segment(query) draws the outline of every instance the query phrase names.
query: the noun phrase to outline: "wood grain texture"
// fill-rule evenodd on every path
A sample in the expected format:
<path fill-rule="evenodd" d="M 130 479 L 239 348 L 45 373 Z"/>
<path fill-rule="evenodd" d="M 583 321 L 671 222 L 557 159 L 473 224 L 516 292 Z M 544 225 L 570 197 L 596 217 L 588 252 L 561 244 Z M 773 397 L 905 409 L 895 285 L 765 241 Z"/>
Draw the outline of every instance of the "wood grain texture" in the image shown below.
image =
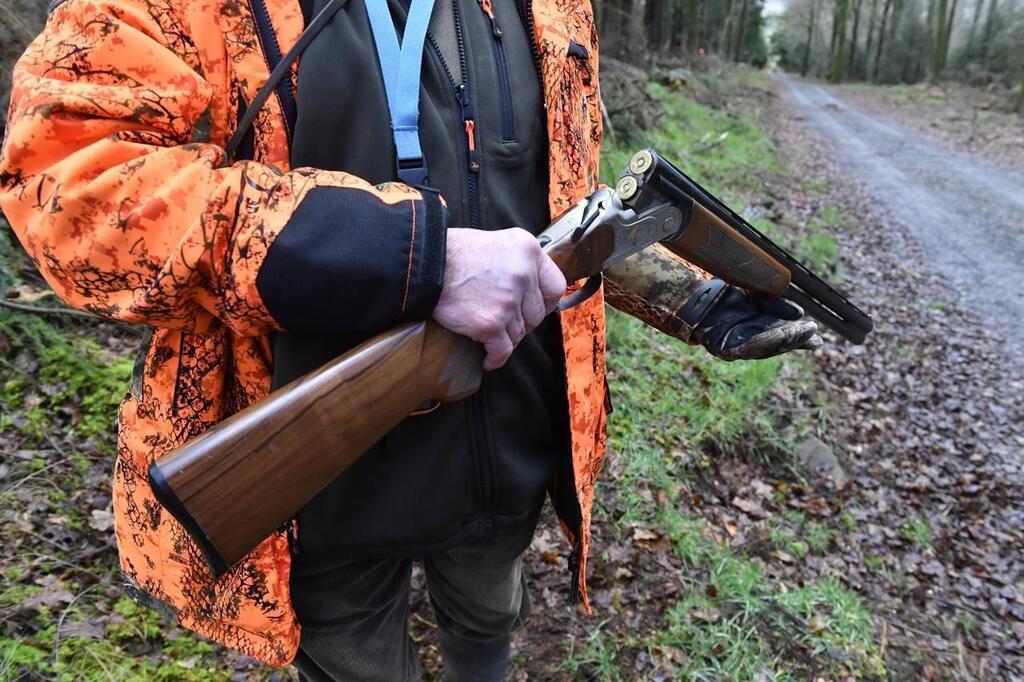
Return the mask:
<path fill-rule="evenodd" d="M 157 466 L 178 501 L 226 565 L 234 563 L 273 532 L 411 412 L 427 401 L 456 401 L 477 390 L 482 375 L 480 346 L 429 322 L 400 326 L 372 339 L 311 374 L 297 380 L 159 460 Z"/>

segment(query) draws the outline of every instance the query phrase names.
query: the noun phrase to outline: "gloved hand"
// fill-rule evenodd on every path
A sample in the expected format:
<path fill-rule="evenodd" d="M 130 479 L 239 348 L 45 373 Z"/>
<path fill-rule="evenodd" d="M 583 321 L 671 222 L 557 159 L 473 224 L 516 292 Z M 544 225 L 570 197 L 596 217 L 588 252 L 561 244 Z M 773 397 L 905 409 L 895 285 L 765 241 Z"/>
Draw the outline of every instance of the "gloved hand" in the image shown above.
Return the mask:
<path fill-rule="evenodd" d="M 724 360 L 751 359 L 763 359 L 799 349 L 814 350 L 823 344 L 815 321 L 803 318 L 804 312 L 798 305 L 783 299 L 771 300 L 730 285 L 717 278 L 706 282 L 694 293 L 681 310 L 681 317 L 692 327 L 691 340 L 700 343 L 712 354 Z"/>

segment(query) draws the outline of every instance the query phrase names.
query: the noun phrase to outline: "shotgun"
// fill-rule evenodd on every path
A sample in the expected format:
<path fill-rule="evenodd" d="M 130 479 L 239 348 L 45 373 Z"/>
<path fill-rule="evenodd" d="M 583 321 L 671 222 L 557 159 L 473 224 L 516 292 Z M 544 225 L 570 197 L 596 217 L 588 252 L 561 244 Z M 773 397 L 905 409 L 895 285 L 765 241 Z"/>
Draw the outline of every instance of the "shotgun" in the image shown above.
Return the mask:
<path fill-rule="evenodd" d="M 463 399 L 478 389 L 482 375 L 482 347 L 431 322 L 408 323 L 379 334 L 306 376 L 296 380 L 153 462 L 148 473 L 156 498 L 185 527 L 201 549 L 213 573 L 219 575 L 292 518 L 313 497 L 408 415 L 437 403 Z M 654 151 L 644 149 L 635 155 L 614 189 L 603 187 L 558 217 L 537 239 L 570 282 L 587 281 L 559 304 L 562 309 L 573 306 L 599 289 L 601 270 L 658 242 L 673 252 L 733 284 L 769 297 L 786 296 L 803 306 L 807 312 L 851 342 L 860 344 L 871 329 L 871 320 L 845 298 Z"/>

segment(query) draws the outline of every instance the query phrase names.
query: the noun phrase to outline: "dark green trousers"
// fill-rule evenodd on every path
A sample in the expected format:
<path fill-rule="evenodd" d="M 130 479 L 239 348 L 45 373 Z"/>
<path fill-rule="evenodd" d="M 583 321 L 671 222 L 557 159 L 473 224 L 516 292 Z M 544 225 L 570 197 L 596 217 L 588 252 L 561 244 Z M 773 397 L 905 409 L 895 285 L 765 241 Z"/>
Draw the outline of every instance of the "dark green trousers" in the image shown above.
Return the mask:
<path fill-rule="evenodd" d="M 302 680 L 313 682 L 333 680 L 399 682 L 420 680 L 421 672 L 417 652 L 407 630 L 412 558 L 353 560 L 321 570 L 305 568 L 292 577 L 292 601 L 302 628 L 299 654 L 294 662 Z M 522 570 L 522 554 L 530 544 L 537 521 L 536 514 L 527 524 L 513 530 L 498 532 L 486 539 L 441 550 L 422 557 L 428 592 L 436 616 L 446 680 L 482 682 L 503 681 L 509 661 L 511 632 L 525 621 L 531 607 Z"/>

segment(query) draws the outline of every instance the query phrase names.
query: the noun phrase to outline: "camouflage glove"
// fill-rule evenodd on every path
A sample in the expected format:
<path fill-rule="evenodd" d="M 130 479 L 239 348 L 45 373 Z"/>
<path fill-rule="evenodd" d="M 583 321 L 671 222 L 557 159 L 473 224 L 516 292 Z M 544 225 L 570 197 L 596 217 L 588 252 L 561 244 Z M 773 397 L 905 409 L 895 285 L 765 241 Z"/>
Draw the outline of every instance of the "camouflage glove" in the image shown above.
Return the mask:
<path fill-rule="evenodd" d="M 701 344 L 716 357 L 727 360 L 768 358 L 798 349 L 814 350 L 823 344 L 815 321 L 803 318 L 803 309 L 784 299 L 771 300 L 730 285 L 718 278 L 706 282 L 689 298 L 679 314 L 692 329 L 691 340 Z"/>

